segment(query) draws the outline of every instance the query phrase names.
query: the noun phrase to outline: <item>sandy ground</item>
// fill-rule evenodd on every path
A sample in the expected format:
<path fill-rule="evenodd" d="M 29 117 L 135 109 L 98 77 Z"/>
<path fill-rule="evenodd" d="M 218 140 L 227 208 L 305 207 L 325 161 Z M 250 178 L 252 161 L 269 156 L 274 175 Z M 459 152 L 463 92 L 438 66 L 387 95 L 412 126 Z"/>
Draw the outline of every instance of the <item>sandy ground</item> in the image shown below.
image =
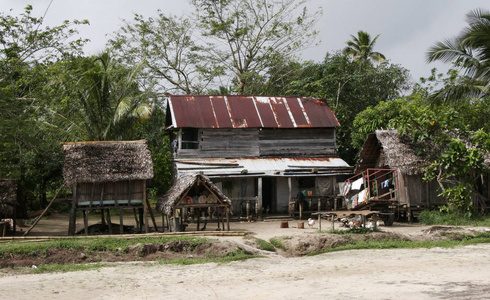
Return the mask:
<path fill-rule="evenodd" d="M 204 299 L 404 299 L 487 299 L 490 295 L 490 244 L 449 249 L 379 250 L 357 250 L 325 254 L 312 257 L 288 258 L 273 255 L 269 257 L 219 265 L 214 263 L 186 266 L 128 263 L 93 271 L 0 277 L 0 294 L 2 299 Z"/>
<path fill-rule="evenodd" d="M 274 254 L 261 258 L 225 264 L 210 263 L 190 266 L 170 265 L 161 265 L 153 263 L 126 263 L 91 271 L 29 275 L 2 276 L 0 271 L 0 299 L 159 299 L 163 298 L 178 299 L 359 299 L 490 299 L 490 245 L 484 244 L 447 249 L 354 250 L 324 254 L 311 257 L 287 258 Z M 277 236 L 306 235 L 316 230 L 318 224 L 312 229 L 297 229 L 297 221 L 289 221 L 289 228 L 280 228 L 280 222 L 232 223 L 232 230 L 247 230 L 266 240 Z M 395 223 L 394 227 L 382 227 L 382 231 L 390 231 L 411 235 L 424 235 L 428 227 Z M 43 234 L 42 225 L 35 234 Z M 234 237 L 230 239 L 240 241 L 241 237 Z M 328 222 L 322 222 L 324 228 Z M 61 225 L 58 229 L 67 229 Z M 45 221 L 46 227 L 50 221 Z"/>

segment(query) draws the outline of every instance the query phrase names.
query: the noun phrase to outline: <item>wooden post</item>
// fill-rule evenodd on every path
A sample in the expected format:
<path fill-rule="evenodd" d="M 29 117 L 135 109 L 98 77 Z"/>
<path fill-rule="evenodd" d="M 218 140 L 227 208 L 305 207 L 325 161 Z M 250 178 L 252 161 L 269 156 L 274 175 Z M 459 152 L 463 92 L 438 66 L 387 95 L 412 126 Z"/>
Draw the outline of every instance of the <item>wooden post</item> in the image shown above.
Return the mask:
<path fill-rule="evenodd" d="M 87 235 L 88 235 L 88 214 L 86 209 L 83 209 L 84 226 L 84 234 Z"/>
<path fill-rule="evenodd" d="M 76 184 L 73 188 L 72 205 L 70 212 L 69 225 L 68 231 L 68 235 L 75 235 L 76 227 L 76 215 L 77 197 L 77 186 Z M 26 234 L 28 233 L 27 231 Z"/>
<path fill-rule="evenodd" d="M 319 229 L 320 233 L 322 229 L 321 228 L 321 214 L 318 214 L 318 219 Z"/>
<path fill-rule="evenodd" d="M 290 216 L 294 217 L 294 207 L 292 211 L 289 211 L 290 210 L 290 206 L 292 201 L 292 178 L 290 177 L 288 177 L 288 210 L 290 215 Z"/>
<path fill-rule="evenodd" d="M 227 227 L 227 231 L 230 231 L 229 215 L 229 213 L 230 209 L 227 207 L 226 210 L 226 215 Z"/>
<path fill-rule="evenodd" d="M 138 214 L 137 216 L 136 208 L 133 208 L 133 211 L 136 224 L 137 230 L 137 232 L 141 232 L 140 223 L 138 219 Z"/>
<path fill-rule="evenodd" d="M 176 214 L 176 210 L 174 207 L 173 212 L 173 214 L 174 232 L 177 232 L 177 219 Z"/>
<path fill-rule="evenodd" d="M 260 216 L 260 218 L 258 215 L 257 218 L 258 220 L 261 219 L 261 214 L 263 202 L 263 193 L 262 188 L 263 186 L 262 181 L 262 177 L 258 177 L 258 209 Z"/>
<path fill-rule="evenodd" d="M 110 209 L 107 209 L 107 218 L 108 224 L 109 234 L 113 234 L 112 229 L 112 225 L 110 213 Z"/>
<path fill-rule="evenodd" d="M 332 230 L 331 228 L 332 232 L 333 233 L 335 229 L 334 228 L 335 217 L 334 214 L 331 214 L 331 224 Z"/>
<path fill-rule="evenodd" d="M 303 206 L 303 202 L 302 202 L 300 203 L 299 204 L 299 220 L 303 219 L 302 218 Z"/>
<path fill-rule="evenodd" d="M 119 207 L 120 224 L 119 228 L 120 230 L 120 232 L 118 233 L 122 234 L 124 233 L 123 218 L 123 208 L 121 207 Z"/>
<path fill-rule="evenodd" d="M 146 191 L 146 183 L 143 179 L 142 183 L 143 187 L 143 216 L 145 224 L 145 233 L 147 233 L 149 232 L 148 215 L 148 208 L 147 201 L 146 196 L 147 198 Z"/>
<path fill-rule="evenodd" d="M 146 199 L 147 205 L 150 215 L 151 218 L 154 226 L 155 228 L 155 232 L 158 232 L 158 228 L 155 217 L 152 210 L 151 206 L 148 199 Z"/>
<path fill-rule="evenodd" d="M 246 200 L 246 218 L 248 221 L 248 217 L 250 216 L 250 201 L 248 200 Z"/>

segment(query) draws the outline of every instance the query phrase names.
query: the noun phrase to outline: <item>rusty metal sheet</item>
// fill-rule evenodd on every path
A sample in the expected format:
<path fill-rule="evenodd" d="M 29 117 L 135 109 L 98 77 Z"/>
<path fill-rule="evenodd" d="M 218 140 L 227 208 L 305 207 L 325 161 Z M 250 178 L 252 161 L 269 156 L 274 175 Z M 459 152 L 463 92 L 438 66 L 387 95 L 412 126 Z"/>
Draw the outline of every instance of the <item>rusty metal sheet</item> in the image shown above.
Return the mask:
<path fill-rule="evenodd" d="M 286 128 L 309 127 L 315 128 L 340 126 L 337 119 L 324 99 L 290 97 L 240 96 L 236 95 L 222 96 L 191 96 L 171 95 L 168 102 L 172 116 L 172 124 L 165 124 L 177 128 L 187 127 L 194 128 Z"/>
<path fill-rule="evenodd" d="M 234 158 L 224 159 L 220 158 L 210 159 L 179 159 L 175 161 L 177 173 L 181 175 L 185 173 L 192 173 L 201 172 L 207 176 L 214 177 L 225 177 L 229 175 L 250 176 L 254 177 L 261 176 L 275 176 L 279 177 L 286 176 L 328 176 L 325 174 L 311 172 L 312 168 L 329 169 L 333 172 L 327 175 L 344 174 L 352 174 L 352 168 L 344 161 L 340 158 L 336 157 L 328 158 Z M 308 173 L 301 172 L 302 169 Z M 242 172 L 247 169 L 246 173 Z"/>

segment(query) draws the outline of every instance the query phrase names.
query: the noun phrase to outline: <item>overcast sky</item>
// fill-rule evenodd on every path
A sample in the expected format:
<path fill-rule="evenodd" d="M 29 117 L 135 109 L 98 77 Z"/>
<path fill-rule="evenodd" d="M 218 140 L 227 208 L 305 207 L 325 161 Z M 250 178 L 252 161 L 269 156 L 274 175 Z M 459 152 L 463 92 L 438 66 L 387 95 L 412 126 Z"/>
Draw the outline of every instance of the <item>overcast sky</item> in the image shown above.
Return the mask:
<path fill-rule="evenodd" d="M 308 5 L 312 11 L 321 6 L 324 14 L 317 24 L 320 44 L 304 51 L 301 56 L 305 59 L 319 61 L 323 59 L 326 53 L 342 49 L 350 36 L 360 30 L 367 31 L 373 37 L 380 33 L 375 50 L 381 52 L 393 63 L 399 64 L 410 71 L 414 80 L 429 76 L 431 68 L 436 67 L 440 70 L 445 70 L 448 66 L 437 63 L 425 64 L 426 50 L 436 42 L 456 35 L 466 26 L 465 17 L 466 13 L 476 8 L 490 9 L 490 1 L 485 0 L 309 0 Z M 79 30 L 82 37 L 92 40 L 86 47 L 86 54 L 93 54 L 103 50 L 107 39 L 106 35 L 116 31 L 122 24 L 122 19 L 132 19 L 135 12 L 146 17 L 155 16 L 157 9 L 175 15 L 189 14 L 190 6 L 187 0 L 53 0 L 45 18 L 45 24 L 52 26 L 59 25 L 63 20 L 88 19 L 91 26 L 81 26 Z M 52 0 L 0 0 L 2 13 L 19 15 L 27 4 L 33 4 L 35 16 L 42 16 Z"/>

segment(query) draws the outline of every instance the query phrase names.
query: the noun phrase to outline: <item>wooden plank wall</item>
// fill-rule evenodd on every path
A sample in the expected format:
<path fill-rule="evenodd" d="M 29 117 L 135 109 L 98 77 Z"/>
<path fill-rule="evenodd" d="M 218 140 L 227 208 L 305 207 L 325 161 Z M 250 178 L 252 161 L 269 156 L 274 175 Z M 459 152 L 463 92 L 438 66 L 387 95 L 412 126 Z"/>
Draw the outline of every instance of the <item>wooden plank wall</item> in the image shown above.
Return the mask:
<path fill-rule="evenodd" d="M 290 155 L 307 157 L 314 156 L 328 156 L 336 154 L 335 129 L 331 128 L 297 128 L 295 129 L 264 129 L 260 131 L 259 138 L 260 156 L 292 156 Z"/>
<path fill-rule="evenodd" d="M 143 200 L 144 194 L 144 180 L 135 180 L 133 181 L 120 181 L 116 182 L 94 183 L 82 183 L 78 184 L 77 189 L 76 200 L 77 202 L 96 201 L 104 200 Z"/>
<path fill-rule="evenodd" d="M 399 181 L 400 204 L 410 204 L 411 207 L 419 206 L 422 207 L 431 207 L 445 204 L 445 200 L 437 195 L 441 192 L 438 189 L 438 185 L 436 181 L 426 182 L 422 180 L 422 175 L 405 175 L 400 172 Z"/>
<path fill-rule="evenodd" d="M 199 149 L 179 149 L 177 156 L 179 158 L 222 158 L 271 157 L 292 156 L 309 157 L 330 156 L 336 154 L 335 132 L 335 128 L 320 128 L 268 129 L 247 128 L 245 129 L 199 129 Z"/>
<path fill-rule="evenodd" d="M 198 138 L 199 142 L 199 149 L 183 149 L 179 150 L 178 155 L 179 158 L 225 158 L 248 157 L 259 157 L 258 133 L 258 129 L 200 129 Z"/>

